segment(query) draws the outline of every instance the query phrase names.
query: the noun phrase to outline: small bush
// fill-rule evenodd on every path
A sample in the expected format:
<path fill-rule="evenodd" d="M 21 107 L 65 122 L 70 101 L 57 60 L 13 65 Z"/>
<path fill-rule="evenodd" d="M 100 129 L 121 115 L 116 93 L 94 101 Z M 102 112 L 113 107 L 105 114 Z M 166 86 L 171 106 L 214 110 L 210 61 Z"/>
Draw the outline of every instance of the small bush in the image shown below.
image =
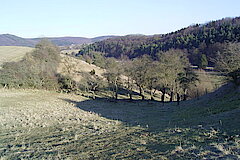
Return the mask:
<path fill-rule="evenodd" d="M 64 92 L 68 93 L 73 91 L 77 89 L 78 87 L 76 82 L 69 76 L 58 75 L 58 79 L 59 89 Z"/>

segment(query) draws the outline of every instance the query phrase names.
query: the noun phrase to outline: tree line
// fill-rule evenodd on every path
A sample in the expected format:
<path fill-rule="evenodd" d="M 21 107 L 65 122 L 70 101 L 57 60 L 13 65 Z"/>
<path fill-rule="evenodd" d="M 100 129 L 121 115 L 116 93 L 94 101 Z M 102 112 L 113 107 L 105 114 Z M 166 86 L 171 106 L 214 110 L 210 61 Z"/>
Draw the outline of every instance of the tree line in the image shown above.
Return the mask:
<path fill-rule="evenodd" d="M 132 99 L 132 93 L 137 89 L 140 97 L 144 100 L 145 99 L 144 92 L 148 92 L 152 100 L 154 100 L 154 93 L 157 91 L 161 91 L 162 95 L 161 99 L 164 100 L 165 95 L 169 95 L 169 101 L 176 100 L 178 96 L 182 96 L 181 99 L 186 101 L 190 92 L 194 89 L 196 89 L 195 84 L 199 81 L 198 77 L 192 69 L 187 53 L 179 49 L 170 49 L 172 50 L 158 52 L 154 58 L 146 54 L 140 57 L 132 59 L 125 58 L 121 59 L 107 58 L 100 52 L 91 51 L 87 54 L 80 55 L 82 59 L 88 62 L 96 65 L 100 64 L 100 66 L 106 69 L 105 77 L 108 83 L 109 90 L 112 91 L 112 97 L 117 99 L 121 88 L 123 88 L 127 91 L 129 99 Z M 226 76 L 227 80 L 231 80 L 237 85 L 239 85 L 239 81 L 240 75 L 239 71 L 240 65 L 240 43 L 227 43 L 221 46 L 222 50 L 217 52 L 215 57 L 210 60 L 215 63 L 215 70 Z M 204 69 L 208 64 L 208 61 L 206 55 L 201 56 L 201 65 Z M 202 93 L 196 93 L 200 95 Z"/>
<path fill-rule="evenodd" d="M 133 98 L 133 94 L 138 94 L 142 100 L 146 100 L 146 95 L 150 95 L 150 99 L 153 100 L 156 98 L 154 96 L 157 91 L 161 91 L 161 101 L 166 101 L 165 97 L 170 96 L 168 101 L 173 101 L 177 99 L 177 95 L 180 97 L 182 94 L 182 100 L 186 100 L 188 91 L 195 82 L 198 81 L 197 75 L 191 70 L 189 61 L 185 53 L 180 50 L 170 50 L 164 53 L 159 52 L 156 60 L 147 55 L 131 60 L 121 60 L 121 61 L 111 58 L 106 58 L 104 63 L 106 71 L 104 74 L 104 78 L 101 79 L 94 74 L 94 72 L 88 75 L 87 79 L 87 88 L 94 93 L 97 91 L 101 90 L 103 86 L 110 92 L 113 99 L 118 99 L 118 96 L 122 89 L 131 101 Z"/>
<path fill-rule="evenodd" d="M 167 96 L 169 101 L 180 100 L 185 100 L 189 98 L 188 96 L 198 80 L 198 77 L 192 69 L 187 53 L 179 49 L 173 49 L 166 51 L 161 51 L 156 54 L 155 59 L 151 56 L 147 55 L 132 59 L 124 59 L 120 60 L 112 58 L 107 58 L 97 52 L 89 52 L 88 58 L 90 58 L 89 63 L 93 63 L 101 65 L 105 70 L 104 76 L 97 76 L 95 69 L 88 73 L 82 73 L 83 79 L 79 82 L 75 82 L 72 78 L 70 74 L 64 76 L 56 72 L 61 59 L 59 48 L 55 46 L 45 39 L 38 44 L 36 46 L 34 51 L 27 54 L 21 61 L 5 63 L 0 71 L 0 86 L 7 88 L 23 88 L 44 89 L 68 92 L 75 92 L 77 91 L 91 93 L 95 99 L 97 93 L 106 91 L 107 95 L 101 95 L 104 96 L 108 96 L 110 92 L 113 99 L 119 99 L 119 94 L 124 92 L 131 101 L 134 95 L 138 94 L 144 101 L 149 95 L 151 100 L 155 100 L 156 93 L 160 91 L 161 101 L 165 102 Z M 228 43 L 223 49 L 221 53 L 217 51 L 217 56 L 213 60 L 218 71 L 225 73 L 225 75 L 237 85 L 240 85 L 240 43 Z"/>

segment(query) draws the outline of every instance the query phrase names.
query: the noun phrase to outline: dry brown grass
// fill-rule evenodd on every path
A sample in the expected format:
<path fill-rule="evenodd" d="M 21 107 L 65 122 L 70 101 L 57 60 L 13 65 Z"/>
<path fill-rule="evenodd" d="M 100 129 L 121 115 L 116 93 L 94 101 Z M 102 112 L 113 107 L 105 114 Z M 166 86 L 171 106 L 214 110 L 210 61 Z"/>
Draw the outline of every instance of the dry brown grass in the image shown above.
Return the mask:
<path fill-rule="evenodd" d="M 97 75 L 101 77 L 105 71 L 106 70 L 102 69 L 99 67 L 92 64 L 88 64 L 88 63 L 82 60 L 66 55 L 61 54 L 62 58 L 62 61 L 59 66 L 58 71 L 60 73 L 64 75 L 70 75 L 75 81 L 79 82 L 82 78 L 82 73 L 88 73 L 94 69 L 96 74 Z"/>
<path fill-rule="evenodd" d="M 240 148 L 240 144 L 239 137 L 235 136 L 231 141 L 227 140 L 223 134 L 219 130 L 212 128 L 205 128 L 201 125 L 196 127 L 196 122 L 189 124 L 186 119 L 179 119 L 178 111 L 186 105 L 190 107 L 187 101 L 180 106 L 176 106 L 176 104 L 167 104 L 163 107 L 159 102 L 130 102 L 124 101 L 114 102 L 110 102 L 106 100 L 92 100 L 79 96 L 68 94 L 61 94 L 47 91 L 31 90 L 8 90 L 0 89 L 0 157 L 3 159 L 192 159 L 239 158 Z M 203 122 L 203 119 L 198 120 Z"/>
<path fill-rule="evenodd" d="M 30 52 L 34 49 L 29 47 L 12 46 L 0 46 L 0 66 L 5 62 L 7 62 L 18 61 L 22 59 L 26 53 Z"/>

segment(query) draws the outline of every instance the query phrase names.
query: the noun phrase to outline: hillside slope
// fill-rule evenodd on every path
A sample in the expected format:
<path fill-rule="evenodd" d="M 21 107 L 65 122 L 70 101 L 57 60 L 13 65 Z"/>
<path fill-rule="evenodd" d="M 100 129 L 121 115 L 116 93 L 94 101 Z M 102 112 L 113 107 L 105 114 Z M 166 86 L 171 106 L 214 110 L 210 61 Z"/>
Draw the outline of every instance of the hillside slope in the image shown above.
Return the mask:
<path fill-rule="evenodd" d="M 88 46 L 89 47 L 82 50 L 88 52 L 90 50 L 102 52 L 107 56 L 119 58 L 126 56 L 130 58 L 133 58 L 141 56 L 144 54 L 148 54 L 154 58 L 156 58 L 156 54 L 161 51 L 166 51 L 172 49 L 181 49 L 185 51 L 188 55 L 192 64 L 197 64 L 199 59 L 198 58 L 202 54 L 206 54 L 209 59 L 215 57 L 218 51 L 222 50 L 224 46 L 223 43 L 232 42 L 240 42 L 240 17 L 234 18 L 224 18 L 220 20 L 214 21 L 204 24 L 198 24 L 183 28 L 177 31 L 166 34 L 149 36 L 139 35 L 131 35 L 118 37 L 97 42 Z"/>
<path fill-rule="evenodd" d="M 225 132 L 237 134 L 240 133 L 239 122 L 240 124 L 240 118 L 236 118 L 240 116 L 240 88 L 231 83 L 227 83 L 215 91 L 211 93 L 205 95 L 199 98 L 199 100 L 195 99 L 190 100 L 183 103 L 184 107 L 179 109 L 175 112 L 180 119 L 185 119 L 187 120 L 184 125 L 195 124 L 200 124 L 204 126 L 208 125 L 210 127 L 215 127 L 225 131 Z"/>
<path fill-rule="evenodd" d="M 90 64 L 84 61 L 67 55 L 61 54 L 62 60 L 58 68 L 58 73 L 60 73 L 64 75 L 69 75 L 77 82 L 79 82 L 82 78 L 82 74 L 85 73 L 89 73 L 93 70 L 95 70 L 95 74 L 101 77 L 105 71 L 105 70 L 99 67 L 92 64 Z"/>
<path fill-rule="evenodd" d="M 4 62 L 8 62 L 17 61 L 21 60 L 25 54 L 32 51 L 34 49 L 29 47 L 12 46 L 0 46 L 0 67 Z"/>
<path fill-rule="evenodd" d="M 239 90 L 230 85 L 224 87 L 209 97 L 205 96 L 198 100 L 194 100 L 183 102 L 178 106 L 174 103 L 170 103 L 163 106 L 161 103 L 155 102 L 138 101 L 137 103 L 124 101 L 112 102 L 102 99 L 93 100 L 79 96 L 67 94 L 61 94 L 47 91 L 29 90 L 0 90 L 0 131 L 0 157 L 7 159 L 65 159 L 69 158 L 98 159 L 208 159 L 240 159 L 239 117 L 240 113 L 240 103 Z"/>

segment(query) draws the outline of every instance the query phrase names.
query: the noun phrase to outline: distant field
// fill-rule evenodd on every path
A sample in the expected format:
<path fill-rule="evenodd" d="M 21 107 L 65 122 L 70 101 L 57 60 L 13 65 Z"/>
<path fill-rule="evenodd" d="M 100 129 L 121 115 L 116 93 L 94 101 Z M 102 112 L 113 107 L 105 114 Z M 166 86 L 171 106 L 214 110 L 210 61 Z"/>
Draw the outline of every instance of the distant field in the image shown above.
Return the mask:
<path fill-rule="evenodd" d="M 221 89 L 214 95 L 202 97 L 198 100 L 193 100 L 182 102 L 179 107 L 174 103 L 167 103 L 163 106 L 161 102 L 139 101 L 135 101 L 129 102 L 124 100 L 115 102 L 111 102 L 105 99 L 101 99 L 93 100 L 80 96 L 68 94 L 60 94 L 55 92 L 32 90 L 8 90 L 0 89 L 0 159 L 110 159 L 207 159 L 239 159 L 240 157 L 239 117 L 240 113 L 240 98 L 239 93 L 231 90 L 223 97 Z"/>
<path fill-rule="evenodd" d="M 29 47 L 12 46 L 0 46 L 0 66 L 5 62 L 19 61 L 26 53 L 31 51 L 34 49 Z"/>

